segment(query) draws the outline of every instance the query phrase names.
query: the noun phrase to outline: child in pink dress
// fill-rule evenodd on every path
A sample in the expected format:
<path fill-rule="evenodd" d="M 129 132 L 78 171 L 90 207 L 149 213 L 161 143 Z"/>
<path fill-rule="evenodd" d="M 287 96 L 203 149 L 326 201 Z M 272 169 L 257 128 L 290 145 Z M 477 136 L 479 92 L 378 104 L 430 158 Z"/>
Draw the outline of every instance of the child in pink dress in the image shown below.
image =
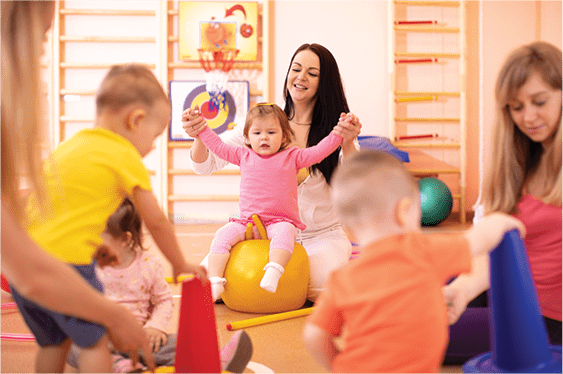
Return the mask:
<path fill-rule="evenodd" d="M 278 282 L 292 254 L 298 229 L 302 231 L 306 227 L 300 220 L 297 202 L 297 175 L 300 169 L 309 167 L 321 161 L 337 149 L 342 142 L 342 138 L 333 131 L 316 146 L 303 149 L 289 146 L 294 136 L 286 115 L 280 107 L 275 104 L 265 104 L 261 103 L 251 108 L 246 117 L 244 132 L 247 147 L 236 147 L 226 144 L 208 127 L 197 135 L 211 151 L 224 160 L 240 166 L 241 175 L 240 194 L 240 219 L 234 219 L 218 230 L 211 245 L 208 268 L 208 273 L 212 288 L 213 299 L 217 300 L 223 292 L 226 279 L 222 278 L 233 246 L 244 239 L 247 223 L 252 222 L 252 215 L 256 214 L 265 225 L 268 237 L 271 241 L 268 264 L 264 267 L 265 273 L 260 284 L 262 288 L 272 293 L 276 291 Z M 197 106 L 195 115 L 200 115 Z"/>
<path fill-rule="evenodd" d="M 164 268 L 160 260 L 153 254 L 147 252 L 142 243 L 142 229 L 141 220 L 130 200 L 126 198 L 116 212 L 109 217 L 105 230 L 102 234 L 103 243 L 117 258 L 114 264 L 102 268 L 96 266 L 96 273 L 103 285 L 106 297 L 125 306 L 136 316 L 143 327 L 149 339 L 149 344 L 157 366 L 174 366 L 177 337 L 175 333 L 169 333 L 169 325 L 172 318 L 174 309 L 172 293 L 164 275 Z M 223 370 L 242 372 L 249 360 L 252 352 L 252 346 L 249 338 L 245 332 L 235 334 L 221 352 Z M 127 372 L 145 368 L 140 364 L 134 367 L 132 361 L 125 355 L 119 352 L 112 352 L 113 372 Z M 77 347 L 74 346 L 69 356 L 69 363 L 74 367 L 77 362 Z M 144 362 L 142 355 L 139 362 Z"/>

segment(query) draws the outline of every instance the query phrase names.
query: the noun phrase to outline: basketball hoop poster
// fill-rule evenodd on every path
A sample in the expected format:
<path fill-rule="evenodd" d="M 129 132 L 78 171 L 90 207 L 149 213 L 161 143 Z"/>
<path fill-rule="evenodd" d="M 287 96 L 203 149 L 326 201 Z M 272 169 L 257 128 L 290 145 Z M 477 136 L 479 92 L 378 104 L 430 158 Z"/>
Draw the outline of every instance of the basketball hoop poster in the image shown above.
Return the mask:
<path fill-rule="evenodd" d="M 249 108 L 249 81 L 229 81 L 225 93 L 225 105 L 216 106 L 211 103 L 209 94 L 206 90 L 206 81 L 169 81 L 169 89 L 171 105 L 171 119 L 169 135 L 171 141 L 180 140 L 194 140 L 184 130 L 182 126 L 182 114 L 186 108 L 198 105 L 201 111 L 201 115 L 206 119 L 208 126 L 218 134 L 225 132 L 236 123 L 243 121 Z"/>
<path fill-rule="evenodd" d="M 234 61 L 257 61 L 258 51 L 258 2 L 225 2 L 181 1 L 179 5 L 179 55 L 180 60 L 199 61 L 198 49 L 211 50 L 224 48 L 240 50 Z"/>

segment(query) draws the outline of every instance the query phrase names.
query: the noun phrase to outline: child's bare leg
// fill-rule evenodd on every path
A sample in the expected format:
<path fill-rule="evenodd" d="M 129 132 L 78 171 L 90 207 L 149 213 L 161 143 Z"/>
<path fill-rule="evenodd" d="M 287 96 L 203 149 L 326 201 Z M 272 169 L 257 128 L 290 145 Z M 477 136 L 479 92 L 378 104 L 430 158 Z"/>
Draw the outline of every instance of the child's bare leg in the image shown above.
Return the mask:
<path fill-rule="evenodd" d="M 35 371 L 38 373 L 60 373 L 64 372 L 66 360 L 71 344 L 71 340 L 67 338 L 59 345 L 51 345 L 39 348 L 36 355 L 35 362 Z"/>
<path fill-rule="evenodd" d="M 79 372 L 86 373 L 94 373 L 98 372 L 107 373 L 112 373 L 112 363 L 109 345 L 108 335 L 106 334 L 92 346 L 87 348 L 82 348 L 78 360 L 78 366 Z"/>
<path fill-rule="evenodd" d="M 264 267 L 265 273 L 260 283 L 260 286 L 267 291 L 274 293 L 277 289 L 278 282 L 282 275 L 288 262 L 292 255 L 292 253 L 284 249 L 279 249 L 270 249 L 269 254 L 269 260 L 268 264 Z"/>
<path fill-rule="evenodd" d="M 208 260 L 208 276 L 211 284 L 212 298 L 214 302 L 220 297 L 224 290 L 224 286 L 226 281 L 223 277 L 226 266 L 230 256 L 230 253 L 210 253 Z"/>

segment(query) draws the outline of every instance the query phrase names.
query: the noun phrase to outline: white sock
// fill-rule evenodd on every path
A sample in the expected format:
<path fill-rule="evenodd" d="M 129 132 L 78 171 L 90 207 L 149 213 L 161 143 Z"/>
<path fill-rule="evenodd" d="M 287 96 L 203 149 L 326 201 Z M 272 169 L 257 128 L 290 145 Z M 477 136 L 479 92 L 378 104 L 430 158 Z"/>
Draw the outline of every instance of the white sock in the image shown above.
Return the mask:
<path fill-rule="evenodd" d="M 212 297 L 213 301 L 214 302 L 218 300 L 223 292 L 224 292 L 224 285 L 226 284 L 226 280 L 225 278 L 217 277 L 210 277 L 209 280 L 211 284 Z"/>
<path fill-rule="evenodd" d="M 276 293 L 278 283 L 281 276 L 285 270 L 282 266 L 274 262 L 270 262 L 264 267 L 265 273 L 261 281 L 260 286 L 267 291 L 272 293 Z"/>

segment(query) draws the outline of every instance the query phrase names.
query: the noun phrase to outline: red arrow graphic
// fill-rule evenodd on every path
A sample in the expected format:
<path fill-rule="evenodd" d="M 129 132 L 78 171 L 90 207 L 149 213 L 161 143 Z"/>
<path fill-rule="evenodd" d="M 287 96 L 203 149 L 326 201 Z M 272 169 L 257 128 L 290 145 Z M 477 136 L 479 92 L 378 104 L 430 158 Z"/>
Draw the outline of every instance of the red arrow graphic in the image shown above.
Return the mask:
<path fill-rule="evenodd" d="M 239 4 L 237 4 L 228 9 L 226 9 L 226 11 L 225 18 L 229 16 L 234 14 L 234 11 L 239 10 L 244 14 L 245 19 L 246 21 L 246 14 L 245 10 L 243 6 Z"/>

